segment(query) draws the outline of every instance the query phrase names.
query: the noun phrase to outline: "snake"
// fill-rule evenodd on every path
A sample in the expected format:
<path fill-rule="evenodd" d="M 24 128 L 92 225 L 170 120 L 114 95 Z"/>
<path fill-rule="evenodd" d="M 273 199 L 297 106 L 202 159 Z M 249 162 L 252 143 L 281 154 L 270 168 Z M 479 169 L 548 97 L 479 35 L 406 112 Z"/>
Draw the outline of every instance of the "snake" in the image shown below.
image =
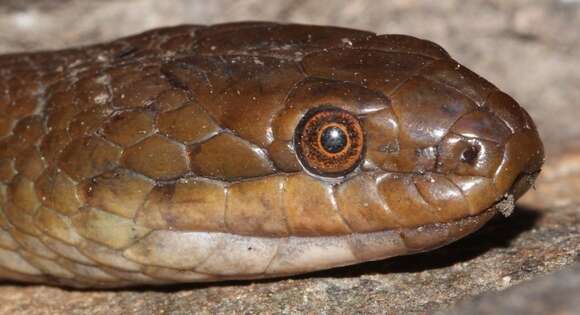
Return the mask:
<path fill-rule="evenodd" d="M 532 186 L 544 162 L 544 147 L 532 118 L 514 99 L 452 58 L 443 48 L 432 42 L 405 35 L 376 33 L 340 27 L 262 22 L 241 22 L 210 25 L 183 25 L 161 28 L 108 42 L 61 50 L 15 53 L 0 56 L 0 280 L 74 287 L 101 288 L 282 277 L 431 250 L 473 233 L 499 212 L 509 216 L 516 200 Z"/>

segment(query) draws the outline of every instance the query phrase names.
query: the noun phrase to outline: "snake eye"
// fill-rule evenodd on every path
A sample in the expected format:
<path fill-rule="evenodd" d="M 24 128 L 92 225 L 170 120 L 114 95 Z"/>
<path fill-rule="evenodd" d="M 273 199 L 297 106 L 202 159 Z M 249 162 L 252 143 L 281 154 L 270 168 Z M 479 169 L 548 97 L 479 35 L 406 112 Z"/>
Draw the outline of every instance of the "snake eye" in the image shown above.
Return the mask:
<path fill-rule="evenodd" d="M 314 174 L 326 177 L 338 177 L 346 175 L 357 167 L 362 160 L 364 149 L 364 133 L 360 123 L 356 116 L 347 111 L 331 106 L 321 106 L 308 111 L 296 126 L 294 137 L 294 146 L 299 159 L 303 167 Z"/>

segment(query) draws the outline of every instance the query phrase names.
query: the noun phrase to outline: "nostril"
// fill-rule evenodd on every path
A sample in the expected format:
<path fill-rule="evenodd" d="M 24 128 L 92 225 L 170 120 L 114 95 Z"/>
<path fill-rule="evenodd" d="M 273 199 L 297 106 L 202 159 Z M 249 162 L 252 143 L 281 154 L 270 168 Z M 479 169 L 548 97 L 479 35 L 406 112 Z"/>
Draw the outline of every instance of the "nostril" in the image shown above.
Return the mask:
<path fill-rule="evenodd" d="M 480 150 L 480 148 L 476 145 L 471 145 L 469 146 L 463 150 L 460 156 L 461 161 L 468 164 L 473 165 L 476 163 Z"/>

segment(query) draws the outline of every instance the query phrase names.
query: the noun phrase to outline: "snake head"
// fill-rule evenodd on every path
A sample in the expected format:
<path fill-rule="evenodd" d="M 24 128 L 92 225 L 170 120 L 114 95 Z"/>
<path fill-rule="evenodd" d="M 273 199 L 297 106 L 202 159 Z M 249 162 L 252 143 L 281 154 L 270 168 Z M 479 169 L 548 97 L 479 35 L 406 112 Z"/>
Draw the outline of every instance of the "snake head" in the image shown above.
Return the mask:
<path fill-rule="evenodd" d="M 455 61 L 438 45 L 408 36 L 377 34 L 344 28 L 270 23 L 238 23 L 210 26 L 179 26 L 150 32 L 102 45 L 56 52 L 5 56 L 6 94 L 10 102 L 8 118 L 0 124 L 0 196 L 0 239 L 8 242 L 0 252 L 0 278 L 92 286 L 106 286 L 269 277 L 299 273 L 433 249 L 476 230 L 498 210 L 508 215 L 516 199 L 529 189 L 543 162 L 543 147 L 532 119 L 513 99 Z"/>
<path fill-rule="evenodd" d="M 299 161 L 300 170 L 322 182 L 330 183 L 336 207 L 342 221 L 354 232 L 369 232 L 402 228 L 412 228 L 435 223 L 445 223 L 478 215 L 495 208 L 508 215 L 513 208 L 515 200 L 530 188 L 539 172 L 544 158 L 543 146 L 534 123 L 526 111 L 513 99 L 482 78 L 439 51 L 436 45 L 415 39 L 415 45 L 424 45 L 432 53 L 428 56 L 407 54 L 401 51 L 384 53 L 373 50 L 324 52 L 306 57 L 303 61 L 305 72 L 315 77 L 304 81 L 294 89 L 287 99 L 285 108 L 274 122 L 274 141 L 286 141 Z M 382 44 L 410 39 L 392 36 L 383 38 Z"/>
<path fill-rule="evenodd" d="M 190 152 L 191 170 L 197 175 L 234 183 L 230 187 L 257 186 L 239 191 L 260 191 L 274 196 L 266 203 L 263 197 L 228 192 L 226 203 L 226 220 L 244 224 L 231 224 L 228 231 L 241 234 L 292 235 L 342 235 L 418 227 L 431 224 L 441 224 L 479 215 L 501 202 L 507 213 L 514 201 L 530 187 L 543 162 L 543 147 L 532 119 L 514 100 L 487 81 L 455 61 L 437 44 L 407 36 L 362 33 L 320 32 L 300 26 L 291 26 L 293 39 L 286 50 L 271 50 L 270 42 L 250 32 L 240 40 L 252 54 L 230 56 L 232 47 L 201 41 L 200 52 L 210 54 L 225 54 L 218 57 L 199 56 L 182 59 L 165 66 L 164 74 L 192 93 L 202 110 L 196 118 L 200 123 L 186 127 L 192 129 L 210 126 L 200 145 L 194 143 Z M 275 32 L 276 27 L 264 32 Z"/>

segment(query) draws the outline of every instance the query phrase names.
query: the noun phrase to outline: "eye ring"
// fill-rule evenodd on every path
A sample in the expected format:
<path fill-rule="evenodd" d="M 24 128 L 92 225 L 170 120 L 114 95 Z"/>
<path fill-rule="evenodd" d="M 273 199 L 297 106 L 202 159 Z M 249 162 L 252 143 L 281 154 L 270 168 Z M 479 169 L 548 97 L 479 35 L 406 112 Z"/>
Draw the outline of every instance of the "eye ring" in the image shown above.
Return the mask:
<path fill-rule="evenodd" d="M 344 176 L 351 172 L 358 167 L 363 159 L 365 151 L 364 131 L 360 122 L 356 116 L 345 110 L 329 105 L 323 105 L 312 109 L 305 114 L 297 125 L 294 135 L 294 147 L 301 165 L 309 172 L 318 176 L 335 178 Z"/>

